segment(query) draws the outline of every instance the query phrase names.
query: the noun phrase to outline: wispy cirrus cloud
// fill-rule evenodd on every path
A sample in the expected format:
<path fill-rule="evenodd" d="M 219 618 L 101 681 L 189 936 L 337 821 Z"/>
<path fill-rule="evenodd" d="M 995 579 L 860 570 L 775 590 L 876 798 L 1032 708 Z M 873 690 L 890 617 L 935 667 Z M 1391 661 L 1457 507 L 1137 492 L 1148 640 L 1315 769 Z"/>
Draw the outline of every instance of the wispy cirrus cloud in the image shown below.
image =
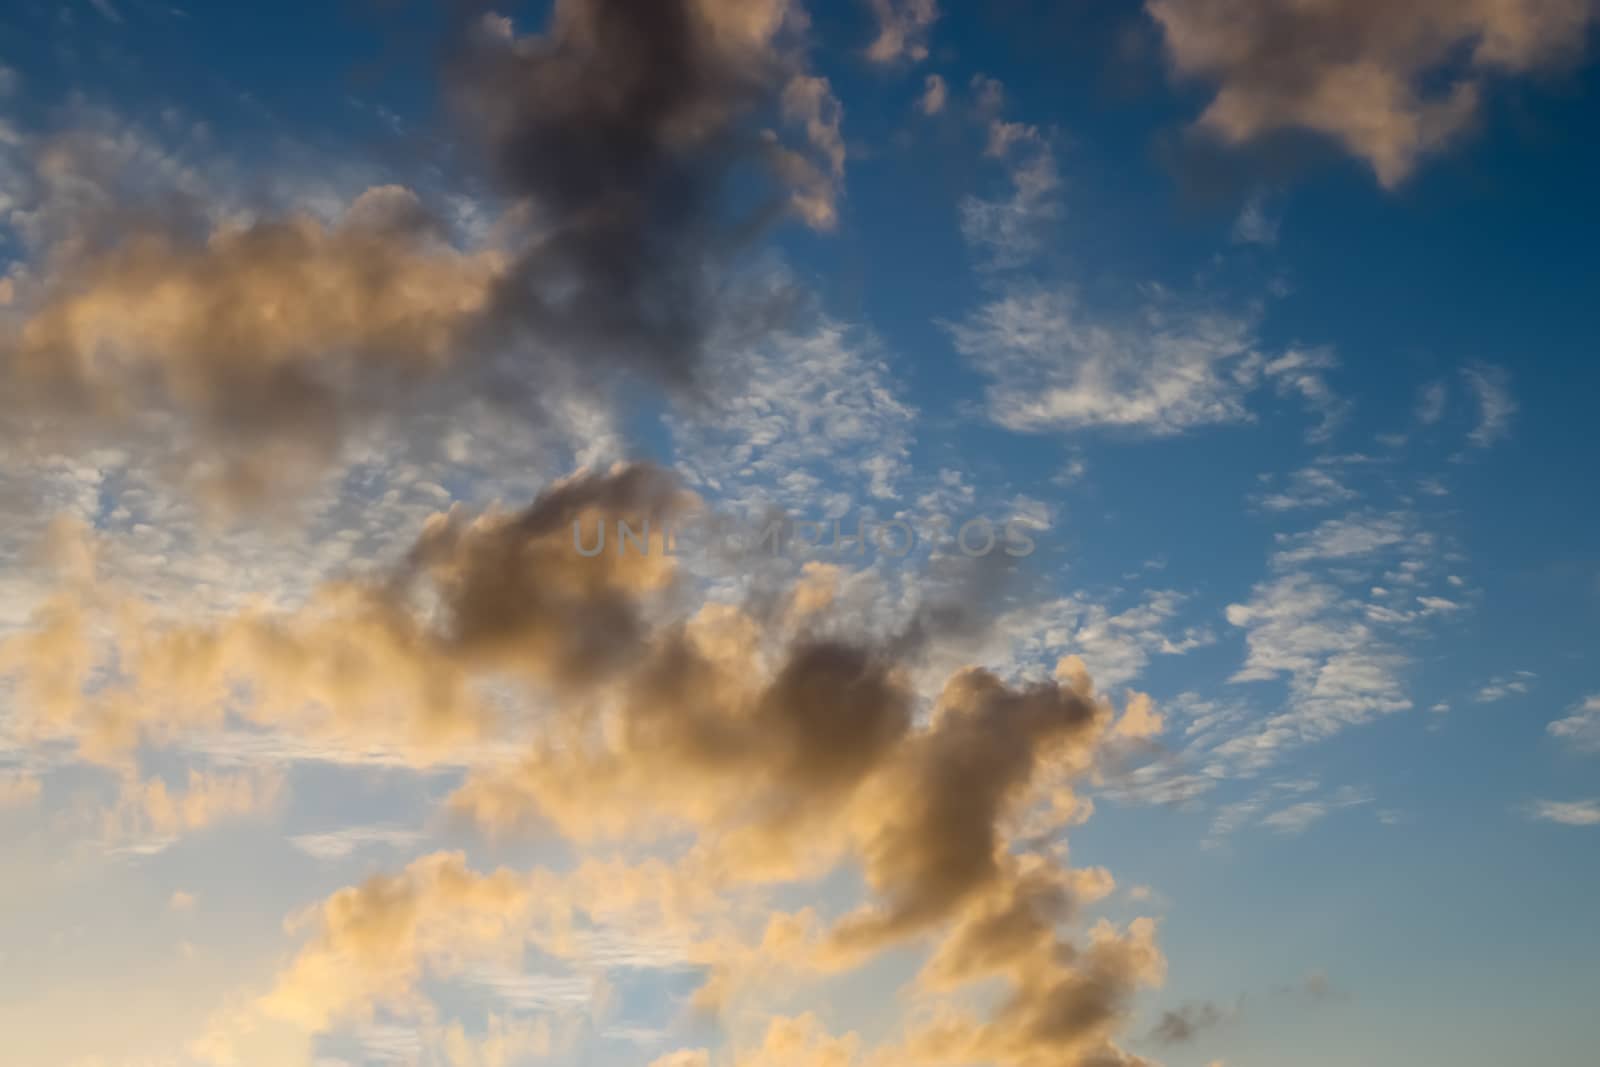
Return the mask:
<path fill-rule="evenodd" d="M 1524 695 L 1528 693 L 1537 677 L 1535 673 L 1523 669 L 1509 674 L 1495 677 L 1478 689 L 1473 696 L 1474 702 L 1482 704 L 1495 703 L 1516 695 Z"/>
<path fill-rule="evenodd" d="M 1485 364 L 1463 368 L 1462 373 L 1477 402 L 1479 415 L 1477 424 L 1468 437 L 1471 443 L 1480 448 L 1487 448 L 1509 437 L 1513 419 L 1519 408 L 1510 390 L 1509 375 L 1504 369 Z"/>

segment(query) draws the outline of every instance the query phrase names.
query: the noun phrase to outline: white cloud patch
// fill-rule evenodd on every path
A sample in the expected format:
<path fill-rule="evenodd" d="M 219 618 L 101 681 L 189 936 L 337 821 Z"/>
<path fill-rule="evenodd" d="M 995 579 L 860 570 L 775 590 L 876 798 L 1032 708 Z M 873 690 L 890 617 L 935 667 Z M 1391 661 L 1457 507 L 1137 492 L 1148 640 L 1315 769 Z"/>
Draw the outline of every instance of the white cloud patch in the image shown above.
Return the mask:
<path fill-rule="evenodd" d="M 1289 835 L 1301 834 L 1336 810 L 1371 804 L 1373 798 L 1369 792 L 1346 787 L 1325 800 L 1301 801 L 1275 811 L 1262 819 L 1262 826 L 1280 834 Z"/>
<path fill-rule="evenodd" d="M 1600 826 L 1600 800 L 1584 800 L 1563 802 L 1543 800 L 1534 803 L 1529 809 L 1529 814 L 1533 819 L 1573 827 L 1587 827 Z"/>
<path fill-rule="evenodd" d="M 1477 365 L 1466 368 L 1462 372 L 1477 401 L 1479 413 L 1478 424 L 1468 437 L 1471 443 L 1480 448 L 1486 448 L 1510 437 L 1512 421 L 1518 410 L 1518 405 L 1510 391 L 1508 374 L 1504 369 L 1488 365 Z"/>
<path fill-rule="evenodd" d="M 776 334 L 753 346 L 731 346 L 715 358 L 714 389 L 706 411 L 685 410 L 669 418 L 680 470 L 695 488 L 719 497 L 773 501 L 803 518 L 840 513 L 870 500 L 893 500 L 908 472 L 915 410 L 904 401 L 879 343 L 871 333 L 824 318 L 808 332 Z"/>
<path fill-rule="evenodd" d="M 980 267 L 993 271 L 1013 269 L 1031 262 L 1042 250 L 1054 224 L 1063 216 L 1060 195 L 1062 183 L 1053 149 L 1035 128 L 996 120 L 990 121 L 987 155 L 1007 159 L 1011 193 L 994 199 L 970 195 L 962 200 L 959 210 L 962 236 L 979 258 Z"/>
<path fill-rule="evenodd" d="M 1522 670 L 1506 675 L 1494 677 L 1477 691 L 1473 698 L 1476 703 L 1484 704 L 1500 702 L 1512 696 L 1527 694 L 1537 677 L 1533 672 Z"/>
<path fill-rule="evenodd" d="M 1246 662 L 1231 678 L 1236 684 L 1287 680 L 1287 708 L 1260 720 L 1236 713 L 1190 744 L 1185 758 L 1216 778 L 1253 774 L 1278 761 L 1290 749 L 1328 738 L 1348 728 L 1413 707 L 1405 679 L 1413 645 L 1431 619 L 1454 614 L 1460 606 L 1429 591 L 1440 553 L 1436 536 L 1417 528 L 1417 519 L 1405 512 L 1365 512 L 1326 521 L 1300 533 L 1278 534 L 1278 548 L 1269 562 L 1275 576 L 1257 585 L 1249 599 L 1226 608 L 1227 621 L 1245 632 Z"/>
<path fill-rule="evenodd" d="M 413 849 L 424 839 L 424 835 L 416 830 L 386 826 L 356 826 L 328 832 L 295 835 L 289 839 L 294 847 L 312 857 L 326 861 L 341 860 L 363 849 L 379 847 L 404 851 Z"/>
<path fill-rule="evenodd" d="M 1567 718 L 1550 723 L 1547 729 L 1550 735 L 1578 751 L 1588 753 L 1600 753 L 1600 695 L 1593 695 L 1575 707 Z"/>
<path fill-rule="evenodd" d="M 1243 421 L 1249 416 L 1243 399 L 1257 376 L 1253 322 L 1210 308 L 1188 308 L 1159 290 L 1152 290 L 1146 303 L 1125 317 L 1105 315 L 1086 307 L 1072 289 L 1018 286 L 949 328 L 957 350 L 993 381 L 986 391 L 989 416 L 998 424 L 1017 431 L 1040 432 L 1110 427 L 1164 437 L 1202 425 Z"/>
<path fill-rule="evenodd" d="M 1338 476 L 1325 465 L 1319 464 L 1300 469 L 1288 475 L 1282 488 L 1262 493 L 1254 502 L 1266 512 L 1279 512 L 1327 508 L 1352 501 L 1359 495 L 1347 486 Z"/>

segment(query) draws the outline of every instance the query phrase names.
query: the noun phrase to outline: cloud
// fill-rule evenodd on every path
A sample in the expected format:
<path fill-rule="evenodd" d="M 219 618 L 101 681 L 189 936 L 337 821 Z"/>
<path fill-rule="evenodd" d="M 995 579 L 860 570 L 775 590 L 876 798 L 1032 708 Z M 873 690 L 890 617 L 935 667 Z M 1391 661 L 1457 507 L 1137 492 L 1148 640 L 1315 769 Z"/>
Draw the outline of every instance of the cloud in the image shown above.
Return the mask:
<path fill-rule="evenodd" d="M 391 1020 L 427 1017 L 424 1000 L 436 981 L 490 988 L 482 976 L 522 971 L 522 947 L 601 967 L 686 965 L 705 976 L 704 1010 L 738 1004 L 748 977 L 790 967 L 816 976 L 859 965 L 894 947 L 928 951 L 927 989 L 986 983 L 1005 994 L 999 1009 L 955 1023 L 950 1040 L 1000 1064 L 1077 1054 L 1125 1062 L 1113 1043 L 1137 990 L 1160 979 L 1153 923 L 1096 927 L 1082 947 L 1037 912 L 1066 916 L 1110 891 L 1110 875 L 1068 868 L 1060 835 L 1088 813 L 1073 791 L 1110 746 L 1151 736 L 1162 724 L 1147 698 L 1131 694 L 1121 714 L 1070 658 L 1049 678 L 1007 678 L 973 667 L 953 671 L 932 706 L 923 706 L 915 677 L 951 622 L 937 603 L 888 629 L 857 625 L 803 588 L 737 603 L 701 602 L 673 561 L 657 552 L 581 556 L 572 533 L 621 520 L 658 524 L 698 504 L 669 473 L 637 464 L 560 480 L 520 511 L 454 509 L 431 517 L 397 562 L 310 586 L 304 597 L 194 617 L 170 614 L 188 601 L 146 604 L 101 573 L 102 538 L 81 525 L 54 531 L 65 587 L 0 659 L 44 700 L 25 700 L 27 731 L 123 770 L 124 792 L 114 818 L 117 841 L 150 852 L 177 836 L 271 809 L 283 779 L 196 771 L 186 791 L 132 773 L 146 748 L 209 750 L 221 737 L 337 754 L 393 751 L 404 765 L 467 767 L 450 809 L 501 836 L 534 824 L 584 851 L 601 842 L 684 850 L 669 867 L 477 873 L 459 857 L 434 857 L 336 894 L 304 917 L 305 944 L 266 993 L 202 1043 L 213 1052 L 251 1041 L 256 1028 L 277 1024 L 315 1035 L 359 1028 L 388 1049 Z M 769 915 L 760 936 L 726 926 L 774 884 L 808 886 L 845 867 L 861 871 L 865 891 L 854 907 L 826 919 Z M 296 836 L 296 846 L 327 857 L 390 835 L 356 832 Z M 1134 634 L 1161 628 L 1165 607 L 1105 625 Z M 925 1051 L 939 1042 L 936 1031 L 910 1033 L 907 1046 Z"/>
<path fill-rule="evenodd" d="M 492 947 L 525 920 L 533 905 L 528 881 L 506 870 L 483 876 L 469 870 L 460 855 L 438 854 L 414 862 L 400 875 L 374 877 L 359 887 L 339 891 L 299 921 L 314 924 L 315 935 L 260 1003 L 262 1012 L 315 1033 L 341 1017 L 369 1018 L 375 1005 L 406 1001 L 426 968 L 436 964 L 446 969 L 469 952 L 493 956 Z"/>
<path fill-rule="evenodd" d="M 936 73 L 925 76 L 924 90 L 918 102 L 918 108 L 925 115 L 931 116 L 939 114 L 944 110 L 948 99 L 948 87 L 944 78 Z"/>
<path fill-rule="evenodd" d="M 836 1037 L 828 1033 L 815 1013 L 807 1013 L 797 1017 L 781 1017 L 770 1020 L 759 1046 L 736 1051 L 735 1059 L 736 1067 L 798 1067 L 803 1064 L 813 1067 L 849 1067 L 856 1059 L 862 1040 L 854 1033 Z M 692 1067 L 692 1060 L 682 1067 Z"/>
<path fill-rule="evenodd" d="M 1303 509 L 1322 509 L 1354 500 L 1359 496 L 1323 465 L 1315 465 L 1295 471 L 1288 476 L 1288 484 L 1280 491 L 1262 494 L 1255 502 L 1268 512 L 1284 512 Z"/>
<path fill-rule="evenodd" d="M 1284 835 L 1297 835 L 1303 833 L 1336 809 L 1358 806 L 1371 803 L 1371 795 L 1360 790 L 1345 788 L 1326 801 L 1302 801 L 1269 814 L 1261 820 L 1262 825 Z"/>
<path fill-rule="evenodd" d="M 246 497 L 263 481 L 328 462 L 346 432 L 346 422 L 397 382 L 438 375 L 454 361 L 476 316 L 485 309 L 502 263 L 494 252 L 459 252 L 429 225 L 411 191 L 388 185 L 367 190 L 331 225 L 302 214 L 245 224 L 224 223 L 192 237 L 159 224 L 147 230 L 135 225 L 110 248 L 58 262 L 37 284 L 38 294 L 0 349 L 0 365 L 16 391 L 11 402 L 56 409 L 104 423 L 132 422 L 154 411 L 176 411 L 195 428 L 194 446 L 220 450 L 224 490 Z"/>
<path fill-rule="evenodd" d="M 42 784 L 36 775 L 23 772 L 8 771 L 0 773 L 0 812 L 6 812 L 32 808 L 36 806 L 42 794 Z"/>
<path fill-rule="evenodd" d="M 1537 820 L 1551 822 L 1566 826 L 1579 827 L 1600 826 L 1600 800 L 1587 800 L 1563 802 L 1542 800 L 1534 803 L 1529 809 L 1529 816 Z"/>
<path fill-rule="evenodd" d="M 678 468 L 695 490 L 741 503 L 759 498 L 776 502 L 800 516 L 835 514 L 851 504 L 850 493 L 877 501 L 893 500 L 910 471 L 909 458 L 917 412 L 903 401 L 882 343 L 872 334 L 823 317 L 800 328 L 775 330 L 753 344 L 727 348 L 708 363 L 716 380 L 708 395 L 718 417 L 709 421 L 688 410 L 669 416 Z"/>
<path fill-rule="evenodd" d="M 1246 663 L 1232 677 L 1233 682 L 1261 682 L 1287 675 L 1289 682 L 1289 708 L 1217 743 L 1204 757 L 1219 772 L 1259 769 L 1276 760 L 1284 749 L 1328 737 L 1353 725 L 1412 707 L 1401 673 L 1410 660 L 1389 631 L 1410 621 L 1343 588 L 1335 574 L 1322 574 L 1321 567 L 1372 569 L 1401 555 L 1403 565 L 1426 547 L 1427 539 L 1413 536 L 1398 516 L 1367 516 L 1326 522 L 1302 535 L 1280 536 L 1281 547 L 1271 564 L 1285 573 L 1257 586 L 1249 600 L 1226 608 L 1228 622 L 1246 631 Z"/>
<path fill-rule="evenodd" d="M 1323 372 L 1337 368 L 1338 360 L 1330 350 L 1294 348 L 1267 362 L 1263 370 L 1265 377 L 1274 384 L 1279 394 L 1298 394 L 1311 410 L 1321 415 L 1321 422 L 1307 430 L 1307 439 L 1313 443 L 1322 443 L 1328 440 L 1347 412 L 1348 404 L 1335 394 L 1327 382 Z"/>
<path fill-rule="evenodd" d="M 1493 678 L 1473 695 L 1474 701 L 1481 704 L 1495 703 L 1514 695 L 1522 695 L 1529 692 L 1533 682 L 1537 677 L 1532 671 L 1518 671 L 1512 674 Z"/>
<path fill-rule="evenodd" d="M 673 851 L 670 860 L 580 860 L 576 869 L 476 872 L 460 854 L 440 853 L 334 894 L 296 921 L 306 940 L 269 989 L 200 1044 L 215 1058 L 273 1022 L 313 1035 L 402 1021 L 430 1018 L 428 992 L 439 983 L 489 986 L 520 971 L 529 946 L 560 961 L 605 967 L 687 967 L 704 976 L 700 1010 L 731 1010 L 762 975 L 791 971 L 820 976 L 855 967 L 894 947 L 919 947 L 929 954 L 916 988 L 931 998 L 981 982 L 1003 994 L 992 1016 L 964 1016 L 908 1030 L 904 1051 L 918 1061 L 972 1058 L 1020 1067 L 1048 1055 L 1133 1063 L 1113 1044 L 1136 991 L 1162 977 L 1153 922 L 1094 926 L 1080 948 L 1058 925 L 1115 885 L 1106 871 L 1070 869 L 1059 836 L 1087 814 L 1072 785 L 1092 773 L 1107 746 L 1160 729 L 1147 697 L 1131 694 L 1120 716 L 1076 659 L 1061 660 L 1054 677 L 1007 681 L 980 667 L 955 670 L 923 718 L 912 676 L 943 624 L 935 618 L 884 633 L 821 628 L 818 606 L 694 603 L 663 556 L 577 554 L 572 524 L 619 517 L 660 519 L 691 502 L 672 478 L 650 467 L 625 467 L 561 481 L 518 514 L 438 515 L 399 565 L 341 598 L 313 598 L 319 617 L 290 612 L 170 630 L 142 624 L 125 669 L 134 687 L 96 686 L 71 724 L 89 730 L 110 710 L 137 717 L 119 724 L 123 742 L 214 726 L 223 706 L 253 725 L 357 745 L 419 733 L 476 742 L 483 706 L 462 701 L 469 681 L 490 679 L 538 708 L 518 723 L 519 760 L 475 760 L 450 806 L 496 835 L 542 824 L 584 853 L 600 842 Z M 246 788 L 242 777 L 195 777 L 185 795 L 129 778 L 125 817 L 147 835 L 184 832 L 260 809 L 271 789 Z M 863 897 L 837 917 L 771 912 L 761 903 L 772 886 L 809 887 L 845 868 L 861 871 Z M 779 1047 L 841 1057 L 838 1039 L 783 1024 Z M 298 838 L 316 854 L 337 855 L 372 833 Z"/>
<path fill-rule="evenodd" d="M 695 1050 L 679 1050 L 657 1058 L 651 1062 L 650 1067 L 710 1067 L 710 1054 L 708 1050 L 702 1049 Z"/>
<path fill-rule="evenodd" d="M 496 318 L 513 335 L 526 331 L 548 346 L 647 370 L 672 383 L 690 378 L 720 310 L 714 300 L 717 262 L 752 220 L 723 218 L 719 200 L 742 156 L 752 114 L 762 104 L 779 102 L 808 125 L 813 144 L 826 132 L 828 167 L 837 173 L 837 107 L 822 80 L 802 76 L 798 59 L 779 44 L 796 11 L 786 0 L 668 0 L 653 5 L 600 0 L 561 0 L 544 34 L 518 35 L 508 20 L 491 16 L 463 21 L 454 36 L 445 70 L 447 89 L 470 136 L 485 149 L 501 189 L 531 214 L 531 238 L 496 293 Z M 793 174 L 803 158 L 786 149 L 773 157 Z M 812 204 L 811 221 L 830 220 Z"/>
<path fill-rule="evenodd" d="M 288 839 L 294 847 L 315 858 L 327 861 L 341 860 L 362 849 L 377 846 L 404 850 L 414 848 L 425 836 L 418 831 L 386 826 L 359 826 L 315 834 L 301 834 Z"/>
<path fill-rule="evenodd" d="M 104 835 L 107 846 L 118 852 L 151 854 L 164 850 L 180 837 L 224 823 L 262 816 L 275 808 L 282 796 L 285 782 L 282 774 L 272 771 L 217 772 L 190 770 L 184 789 L 174 790 L 161 778 L 123 780 L 116 805 L 103 815 Z"/>
<path fill-rule="evenodd" d="M 940 14 L 937 0 L 868 0 L 878 23 L 878 35 L 868 49 L 868 58 L 877 63 L 890 63 L 905 59 L 918 63 L 928 57 L 927 36 Z"/>
<path fill-rule="evenodd" d="M 1011 430 L 1039 432 L 1094 428 L 1120 429 L 1164 437 L 1203 425 L 1243 421 L 1248 417 L 1243 398 L 1255 376 L 1252 362 L 1255 344 L 1252 323 L 1212 309 L 1189 309 L 1159 293 L 1127 317 L 1100 315 L 1085 307 L 1071 289 L 1019 287 L 948 327 L 958 351 L 993 380 L 986 392 L 990 418 Z"/>
<path fill-rule="evenodd" d="M 774 143 L 772 149 L 780 171 L 792 187 L 791 202 L 794 211 L 815 230 L 832 230 L 837 222 L 839 197 L 845 172 L 846 148 L 842 133 L 843 109 L 826 78 L 796 74 L 786 85 L 780 100 L 785 120 L 803 127 L 808 141 L 814 151 L 814 159 Z"/>
<path fill-rule="evenodd" d="M 214 734 L 234 720 L 267 732 L 283 731 L 334 752 L 391 749 L 408 762 L 426 764 L 490 739 L 498 717 L 476 675 L 506 671 L 558 686 L 603 675 L 638 652 L 645 602 L 671 584 L 671 565 L 663 555 L 609 553 L 575 567 L 574 523 L 661 521 L 691 500 L 669 476 L 655 468 L 641 466 L 578 475 L 554 485 L 522 513 L 436 513 L 392 573 L 322 584 L 294 611 L 279 613 L 254 607 L 210 620 L 169 619 L 121 591 L 78 582 L 44 605 L 34 625 L 0 643 L 0 668 L 16 673 L 24 692 L 34 694 L 23 729 L 37 737 L 72 740 L 90 758 L 121 762 L 139 742 Z"/>
<path fill-rule="evenodd" d="M 991 199 L 968 194 L 960 203 L 960 224 L 963 238 L 979 257 L 982 268 L 993 271 L 1013 269 L 1025 265 L 1040 253 L 1051 227 L 1063 215 L 1059 194 L 1062 185 L 1053 150 L 1036 130 L 996 119 L 990 122 L 990 154 L 1006 159 L 1012 191 L 1008 197 Z"/>
<path fill-rule="evenodd" d="M 1438 151 L 1462 133 L 1475 117 L 1490 76 L 1528 73 L 1567 63 L 1579 54 L 1595 9 L 1589 0 L 1512 0 L 1494 3 L 1430 0 L 1400 5 L 1374 0 L 1319 5 L 1278 0 L 1147 0 L 1146 9 L 1162 29 L 1174 76 L 1215 85 L 1217 91 L 1196 124 L 1205 132 L 1235 146 L 1285 129 L 1305 129 L 1330 137 L 1371 166 L 1382 186 L 1393 187 L 1405 180 L 1424 157 Z"/>
<path fill-rule="evenodd" d="M 1164 1045 L 1189 1044 L 1206 1031 L 1215 1029 L 1229 1022 L 1233 1016 L 1232 1012 L 1210 1001 L 1198 1001 L 1185 1004 L 1174 1010 L 1164 1011 L 1150 1035 L 1150 1039 Z"/>
<path fill-rule="evenodd" d="M 1423 388 L 1419 396 L 1416 414 L 1418 421 L 1425 425 L 1435 425 L 1443 418 L 1448 401 L 1448 386 L 1444 381 L 1438 381 L 1429 384 Z"/>
<path fill-rule="evenodd" d="M 1472 367 L 1464 368 L 1462 372 L 1479 405 L 1479 423 L 1469 436 L 1471 443 L 1480 448 L 1486 448 L 1510 436 L 1512 420 L 1519 408 L 1509 389 L 1509 375 L 1503 368 L 1480 364 Z"/>
<path fill-rule="evenodd" d="M 1588 753 L 1600 752 L 1600 694 L 1590 697 L 1572 709 L 1573 714 L 1566 718 L 1550 723 L 1547 729 L 1549 734 L 1578 751 Z"/>
<path fill-rule="evenodd" d="M 29 257 L 8 282 L 15 298 L 0 327 L 0 370 L 16 440 L 112 440 L 149 449 L 151 463 L 175 465 L 232 507 L 315 481 L 374 417 L 438 409 L 465 393 L 520 407 L 526 417 L 558 423 L 574 394 L 606 396 L 620 374 L 637 374 L 691 395 L 712 337 L 729 328 L 754 335 L 784 312 L 767 291 L 746 296 L 727 271 L 788 206 L 822 229 L 833 224 L 845 166 L 840 107 L 826 80 L 806 71 L 802 12 L 787 1 L 673 0 L 657 4 L 561 0 L 543 33 L 519 34 L 508 18 L 459 16 L 446 35 L 442 79 L 454 122 L 446 131 L 470 179 L 486 168 L 490 193 L 473 225 L 440 222 L 460 214 L 454 189 L 418 196 L 394 185 L 377 186 L 334 213 L 302 195 L 289 204 L 241 205 L 202 176 L 226 160 L 187 162 L 67 111 L 86 128 L 19 140 L 21 209 L 9 214 Z M 735 179 L 757 202 L 735 216 L 726 195 Z M 761 127 L 776 112 L 797 135 Z"/>
<path fill-rule="evenodd" d="M 1406 545 L 1414 536 L 1408 516 L 1400 513 L 1387 514 L 1362 514 L 1327 520 L 1310 530 L 1299 534 L 1277 534 L 1276 539 L 1279 546 L 1273 557 L 1274 565 L 1283 569 L 1307 563 L 1369 558 L 1384 550 Z"/>
<path fill-rule="evenodd" d="M 1252 244 L 1270 247 L 1277 244 L 1281 219 L 1269 213 L 1264 197 L 1258 194 L 1248 200 L 1235 221 L 1231 235 L 1233 242 L 1237 244 Z"/>

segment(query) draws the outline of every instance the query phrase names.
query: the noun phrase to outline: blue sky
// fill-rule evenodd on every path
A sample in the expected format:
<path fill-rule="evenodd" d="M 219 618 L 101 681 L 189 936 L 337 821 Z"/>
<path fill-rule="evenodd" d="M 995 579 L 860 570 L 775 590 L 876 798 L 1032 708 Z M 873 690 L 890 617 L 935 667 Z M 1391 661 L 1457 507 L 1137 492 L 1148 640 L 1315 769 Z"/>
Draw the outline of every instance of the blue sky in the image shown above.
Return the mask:
<path fill-rule="evenodd" d="M 892 1067 L 902 1063 L 1191 1065 L 1579 1063 L 1593 1046 L 1600 818 L 1600 569 L 1593 300 L 1600 287 L 1593 2 L 1469 4 L 1175 0 L 1100 5 L 884 0 L 531 4 L 465 15 L 445 4 L 176 6 L 137 0 L 20 0 L 0 26 L 0 841 L 0 1025 L 22 1067 L 190 1067 L 201 1063 Z M 850 531 L 897 519 L 918 531 L 917 549 L 580 558 L 565 541 L 567 519 L 675 521 L 689 507 L 759 528 L 777 513 Z M 1033 552 L 977 555 L 934 535 L 939 522 L 1032 530 Z M 1060 898 L 1028 942 L 1001 942 L 984 916 Z M 951 969 L 991 936 L 990 964 Z"/>

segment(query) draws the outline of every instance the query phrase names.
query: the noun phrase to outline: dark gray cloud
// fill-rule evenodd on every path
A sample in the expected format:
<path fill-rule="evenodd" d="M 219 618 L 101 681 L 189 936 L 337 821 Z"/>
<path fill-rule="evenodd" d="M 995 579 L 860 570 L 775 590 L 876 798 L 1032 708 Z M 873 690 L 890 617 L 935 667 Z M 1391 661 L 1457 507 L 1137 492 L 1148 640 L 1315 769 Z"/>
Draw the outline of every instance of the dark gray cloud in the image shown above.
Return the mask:
<path fill-rule="evenodd" d="M 482 14 L 461 19 L 445 64 L 445 89 L 468 137 L 486 152 L 500 190 L 526 208 L 527 243 L 497 288 L 494 321 L 538 346 L 561 348 L 582 358 L 647 369 L 678 385 L 689 381 L 720 312 L 719 270 L 759 229 L 779 200 L 739 213 L 729 211 L 729 184 L 740 166 L 760 165 L 766 148 L 747 119 L 773 101 L 791 68 L 776 46 L 788 9 L 782 0 L 560 0 L 544 33 L 519 36 L 506 19 Z"/>

